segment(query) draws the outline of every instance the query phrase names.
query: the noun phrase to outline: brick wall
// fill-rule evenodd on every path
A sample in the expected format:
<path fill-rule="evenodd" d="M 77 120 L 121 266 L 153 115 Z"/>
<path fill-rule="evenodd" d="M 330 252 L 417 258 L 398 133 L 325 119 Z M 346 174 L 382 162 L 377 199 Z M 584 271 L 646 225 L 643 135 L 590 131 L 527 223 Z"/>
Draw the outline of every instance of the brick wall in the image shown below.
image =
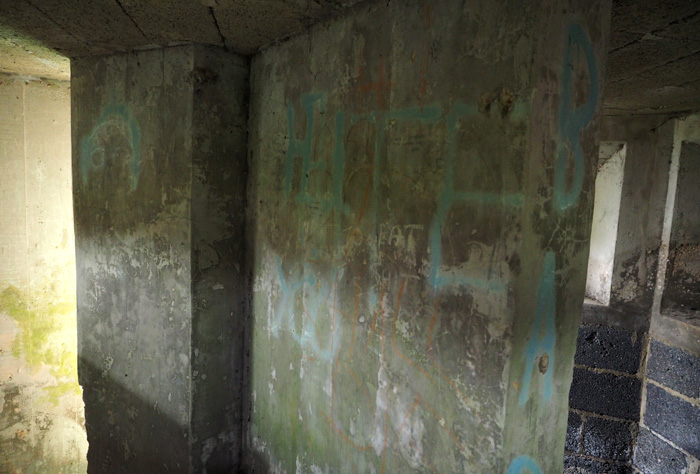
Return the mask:
<path fill-rule="evenodd" d="M 631 465 L 634 442 L 638 432 L 642 383 L 640 373 L 644 333 L 636 331 L 599 325 L 584 325 L 579 329 L 573 381 L 570 393 L 570 409 L 566 445 L 565 466 L 572 472 L 625 474 L 633 472 Z"/>
<path fill-rule="evenodd" d="M 698 474 L 700 469 L 700 357 L 697 352 L 691 352 L 692 347 L 678 347 L 653 338 L 650 342 L 646 367 L 641 427 L 634 451 L 634 462 L 635 472 L 646 474 Z"/>

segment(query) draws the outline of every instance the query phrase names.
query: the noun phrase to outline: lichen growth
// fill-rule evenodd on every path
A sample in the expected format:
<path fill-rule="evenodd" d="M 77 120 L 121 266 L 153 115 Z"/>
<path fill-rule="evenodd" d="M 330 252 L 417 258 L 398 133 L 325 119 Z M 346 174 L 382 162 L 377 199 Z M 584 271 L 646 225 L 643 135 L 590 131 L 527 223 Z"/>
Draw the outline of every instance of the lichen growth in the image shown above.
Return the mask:
<path fill-rule="evenodd" d="M 51 292 L 41 293 L 33 297 L 28 296 L 14 286 L 9 286 L 0 293 L 0 311 L 6 314 L 18 324 L 20 331 L 13 341 L 12 353 L 15 357 L 24 359 L 32 373 L 36 373 L 43 367 L 47 367 L 56 380 L 56 385 L 44 387 L 48 400 L 57 405 L 61 396 L 70 393 L 82 393 L 77 378 L 77 348 L 76 303 L 69 298 L 58 299 L 50 297 Z"/>

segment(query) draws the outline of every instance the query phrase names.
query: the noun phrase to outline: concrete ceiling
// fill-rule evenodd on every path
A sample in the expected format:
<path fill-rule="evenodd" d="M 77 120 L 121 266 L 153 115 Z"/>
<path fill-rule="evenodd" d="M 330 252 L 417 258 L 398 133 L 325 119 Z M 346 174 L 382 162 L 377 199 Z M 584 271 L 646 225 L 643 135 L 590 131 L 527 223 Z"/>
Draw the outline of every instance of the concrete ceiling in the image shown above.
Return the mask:
<path fill-rule="evenodd" d="M 700 110 L 700 0 L 613 0 L 610 42 L 606 76 L 606 92 L 605 103 L 607 114 L 626 114 L 634 111 L 658 113 Z"/>
<path fill-rule="evenodd" d="M 359 0 L 0 0 L 0 71 L 15 72 L 59 79 L 68 79 L 69 71 L 65 57 L 111 54 L 130 50 L 192 42 L 219 46 L 244 54 L 252 54 L 261 48 L 298 33 L 315 23 L 335 16 Z M 55 50 L 60 55 L 52 54 L 48 48 Z"/>
<path fill-rule="evenodd" d="M 0 0 L 0 71 L 60 79 L 69 78 L 68 57 L 108 54 L 150 47 L 192 42 L 215 45 L 245 54 L 251 54 L 264 47 L 299 33 L 313 24 L 338 15 L 360 0 L 37 0 Z M 607 114 L 652 113 L 673 113 L 700 110 L 700 0 L 613 0 L 613 8 L 605 103 Z"/>

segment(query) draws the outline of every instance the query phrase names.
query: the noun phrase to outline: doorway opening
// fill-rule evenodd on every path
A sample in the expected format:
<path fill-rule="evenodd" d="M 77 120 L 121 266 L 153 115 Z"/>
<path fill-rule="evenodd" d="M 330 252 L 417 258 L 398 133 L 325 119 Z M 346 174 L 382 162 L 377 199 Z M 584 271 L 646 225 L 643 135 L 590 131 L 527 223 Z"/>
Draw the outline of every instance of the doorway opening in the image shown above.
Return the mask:
<path fill-rule="evenodd" d="M 621 199 L 626 153 L 626 146 L 624 142 L 602 142 L 600 146 L 598 171 L 596 176 L 594 205 L 590 243 L 590 248 L 585 296 L 587 303 L 595 303 L 608 306 L 610 299 L 611 287 Z"/>

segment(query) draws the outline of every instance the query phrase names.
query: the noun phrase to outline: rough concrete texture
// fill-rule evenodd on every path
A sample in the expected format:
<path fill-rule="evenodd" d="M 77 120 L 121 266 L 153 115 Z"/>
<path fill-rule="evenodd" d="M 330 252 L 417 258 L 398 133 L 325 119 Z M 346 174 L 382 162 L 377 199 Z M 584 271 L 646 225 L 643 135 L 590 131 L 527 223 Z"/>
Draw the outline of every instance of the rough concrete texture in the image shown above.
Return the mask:
<path fill-rule="evenodd" d="M 582 425 L 583 421 L 581 415 L 570 411 L 568 415 L 567 430 L 565 445 L 565 451 L 571 453 L 580 453 L 581 448 Z"/>
<path fill-rule="evenodd" d="M 70 68 L 69 59 L 46 47 L 23 34 L 17 33 L 12 29 L 0 24 L 0 72 L 20 74 L 36 77 L 67 81 L 70 77 Z"/>
<path fill-rule="evenodd" d="M 637 333 L 639 338 L 649 330 L 650 322 L 650 318 L 644 311 L 623 306 L 604 306 L 597 304 L 590 304 L 584 303 L 582 311 L 581 321 L 583 325 L 590 326 L 605 326 L 613 328 L 618 328 L 623 330 Z"/>
<path fill-rule="evenodd" d="M 700 327 L 675 318 L 667 317 L 662 315 L 652 319 L 651 332 L 652 336 L 665 344 L 674 346 L 695 355 L 700 355 Z"/>
<path fill-rule="evenodd" d="M 379 0 L 227 0 L 92 0 L 88 2 L 77 0 L 14 0 L 0 3 L 0 22 L 31 38 L 37 39 L 47 46 L 72 57 L 99 54 L 112 54 L 129 50 L 188 42 L 226 47 L 239 53 L 250 54 L 301 32 L 310 25 L 331 19 L 356 3 L 380 3 Z M 695 0 L 614 0 L 613 5 L 609 65 L 611 72 L 606 82 L 604 102 L 607 114 L 664 113 L 685 112 L 699 109 L 698 80 L 700 68 L 700 39 L 697 35 L 700 8 Z M 53 70 L 48 68 L 42 77 Z"/>
<path fill-rule="evenodd" d="M 675 205 L 673 212 L 673 224 L 669 250 L 669 256 L 662 307 L 663 314 L 680 313 L 680 317 L 695 321 L 700 326 L 700 216 L 697 209 L 700 198 L 700 187 L 698 183 L 700 179 L 700 143 L 684 142 L 681 149 Z"/>
<path fill-rule="evenodd" d="M 645 428 L 641 428 L 638 436 L 636 442 L 634 454 L 634 466 L 645 474 L 688 474 L 688 465 L 685 454 L 676 449 L 653 433 Z"/>
<path fill-rule="evenodd" d="M 578 410 L 629 420 L 639 420 L 639 414 L 641 390 L 641 381 L 636 377 L 624 374 L 603 373 L 583 368 L 576 368 L 574 372 L 569 401 L 571 408 Z"/>
<path fill-rule="evenodd" d="M 70 105 L 68 84 L 64 82 L 39 82 L 0 74 L 0 223 L 0 364 L 0 473 L 85 473 L 87 446 L 80 386 L 77 379 L 75 273 L 71 180 Z"/>
<path fill-rule="evenodd" d="M 570 410 L 567 434 L 567 453 L 573 466 L 578 462 L 586 463 L 592 458 L 616 465 L 630 461 L 638 424 L 627 420 L 638 420 L 641 391 L 641 382 L 636 376 L 639 372 L 644 333 L 599 325 L 594 326 L 582 325 L 579 331 L 575 360 L 576 368 L 570 394 Z"/>
<path fill-rule="evenodd" d="M 610 305 L 621 309 L 628 315 L 643 319 L 642 328 L 647 329 L 654 294 L 667 187 L 669 166 L 673 142 L 674 124 L 667 117 L 653 116 L 635 116 L 631 117 L 605 117 L 602 124 L 601 139 L 608 141 L 624 141 L 627 146 L 625 170 L 620 209 L 611 294 Z"/>
<path fill-rule="evenodd" d="M 191 472 L 225 473 L 238 466 L 241 455 L 242 394 L 247 385 L 244 375 L 243 358 L 248 286 L 245 271 L 245 219 L 247 163 L 246 159 L 248 110 L 249 62 L 217 48 L 195 47 L 193 76 L 192 169 L 193 176 L 191 200 L 192 276 L 193 307 L 192 312 L 192 405 L 191 438 L 194 445 L 191 449 Z"/>
<path fill-rule="evenodd" d="M 652 338 L 649 344 L 645 375 L 647 381 L 642 412 L 642 428 L 635 447 L 634 464 L 643 474 L 669 473 L 682 472 L 686 474 L 697 474 L 700 470 L 700 442 L 697 437 L 700 432 L 700 372 L 697 367 L 700 354 L 700 327 L 679 319 L 658 315 L 652 319 L 651 334 Z"/>
<path fill-rule="evenodd" d="M 565 469 L 563 474 L 631 474 L 635 472 L 632 467 L 624 463 L 607 462 L 591 458 L 576 456 L 566 456 L 564 462 Z"/>
<path fill-rule="evenodd" d="M 673 443 L 678 447 L 697 459 L 700 458 L 700 417 L 700 404 L 697 400 L 689 401 L 664 388 L 647 382 L 646 387 L 646 404 L 643 419 L 644 425 Z"/>
<path fill-rule="evenodd" d="M 244 305 L 243 230 L 241 209 L 245 191 L 244 180 L 247 106 L 244 101 L 248 74 L 247 62 L 237 56 L 197 45 L 75 61 L 72 80 L 74 186 L 78 283 L 78 327 L 79 375 L 85 398 L 90 472 L 216 472 L 237 468 L 239 452 L 240 393 Z"/>
<path fill-rule="evenodd" d="M 582 443 L 583 452 L 589 455 L 600 459 L 620 461 L 624 462 L 631 459 L 633 440 L 636 435 L 638 427 L 636 423 L 591 417 L 586 420 L 583 431 Z"/>
<path fill-rule="evenodd" d="M 600 325 L 596 326 L 582 325 L 578 334 L 575 364 L 598 369 L 607 369 L 630 374 L 634 374 L 638 372 L 641 359 L 642 341 L 642 336 L 635 331 L 630 331 L 619 328 L 612 328 Z"/>
<path fill-rule="evenodd" d="M 647 362 L 646 371 L 647 377 L 688 397 L 700 400 L 700 356 L 676 347 L 670 346 L 652 339 Z"/>
<path fill-rule="evenodd" d="M 569 382 L 585 279 L 586 241 L 590 223 L 591 185 L 597 151 L 593 138 L 602 71 L 607 12 L 604 4 L 592 2 L 576 6 L 537 1 L 496 6 L 488 2 L 409 2 L 375 5 L 262 53 L 254 59 L 252 73 L 250 214 L 254 272 L 251 424 L 249 434 L 256 465 L 264 472 L 324 471 L 561 472 Z"/>
<path fill-rule="evenodd" d="M 72 58 L 101 54 L 114 54 L 131 50 L 189 42 L 228 48 L 241 54 L 249 54 L 301 31 L 309 25 L 334 17 L 359 0 L 198 0 L 153 0 L 146 2 L 135 0 L 95 0 L 86 3 L 78 0 L 19 0 L 0 3 L 0 23 L 26 35 Z"/>
<path fill-rule="evenodd" d="M 700 97 L 697 92 L 700 85 L 700 38 L 697 33 L 700 22 L 700 5 L 695 0 L 671 0 L 660 2 L 653 0 L 614 0 L 612 11 L 610 47 L 608 65 L 609 72 L 606 84 L 606 113 L 625 114 L 636 112 L 662 113 L 697 110 L 700 105 Z M 675 98 L 673 105 L 667 100 L 671 97 Z"/>

